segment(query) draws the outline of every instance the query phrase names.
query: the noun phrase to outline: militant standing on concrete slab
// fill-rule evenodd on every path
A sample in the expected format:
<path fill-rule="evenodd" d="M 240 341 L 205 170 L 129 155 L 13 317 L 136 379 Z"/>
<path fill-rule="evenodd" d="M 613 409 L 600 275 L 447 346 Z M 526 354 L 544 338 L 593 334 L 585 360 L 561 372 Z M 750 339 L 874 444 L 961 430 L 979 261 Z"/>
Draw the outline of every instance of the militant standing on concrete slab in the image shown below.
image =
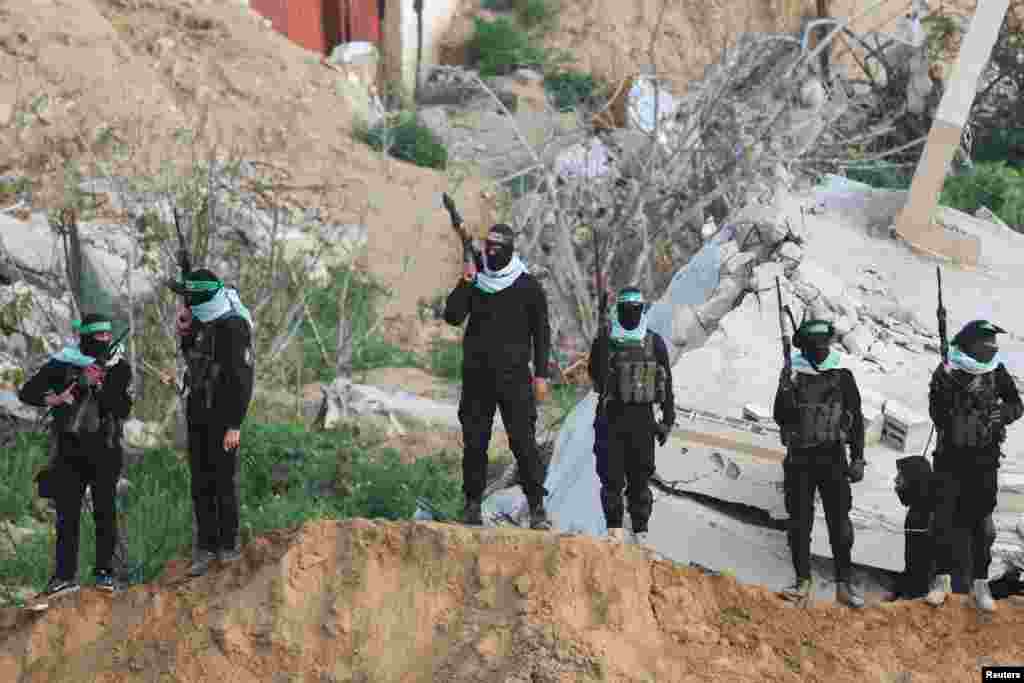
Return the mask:
<path fill-rule="evenodd" d="M 597 474 L 601 483 L 600 498 L 610 539 L 623 540 L 623 491 L 625 487 L 634 536 L 638 543 L 645 543 L 653 501 L 648 482 L 655 470 L 655 438 L 664 446 L 675 420 L 675 413 L 670 361 L 665 343 L 661 336 L 647 328 L 647 305 L 640 290 L 634 286 L 622 289 L 617 299 L 616 314 L 610 327 L 603 324 L 590 352 L 589 374 L 600 397 L 594 424 Z M 660 404 L 663 419 L 655 423 L 653 408 L 654 403 Z"/>
<path fill-rule="evenodd" d="M 784 460 L 784 500 L 789 519 L 788 539 L 796 576 L 796 584 L 785 592 L 786 597 L 806 604 L 813 592 L 810 558 L 811 535 L 814 519 L 815 490 L 820 493 L 834 559 L 837 600 L 851 607 L 860 608 L 865 604 L 859 589 L 851 582 L 853 527 L 849 516 L 852 505 L 851 482 L 862 481 L 864 474 L 864 427 L 859 389 L 851 370 L 840 367 L 840 355 L 830 347 L 834 334 L 832 323 L 822 320 L 808 320 L 797 331 L 792 343 L 798 350 L 791 355 L 791 371 L 783 369 L 774 404 L 774 419 L 779 426 L 787 453 Z M 850 458 L 848 463 L 845 444 L 850 446 Z"/>
<path fill-rule="evenodd" d="M 112 344 L 111 321 L 104 315 L 90 314 L 74 324 L 79 334 L 79 345 L 66 347 L 52 357 L 19 391 L 19 400 L 30 405 L 51 408 L 53 412 L 52 437 L 56 442 L 56 457 L 38 479 L 40 496 L 55 499 L 57 516 L 56 529 L 56 570 L 45 589 L 30 606 L 35 609 L 47 609 L 50 600 L 80 590 L 77 579 L 81 506 L 86 487 L 91 489 L 96 535 L 95 583 L 98 588 L 112 592 L 116 588 L 113 567 L 115 548 L 118 538 L 116 503 L 116 489 L 123 463 L 122 439 L 123 421 L 128 417 L 133 403 L 131 366 L 122 358 L 120 344 Z"/>
<path fill-rule="evenodd" d="M 936 491 L 935 530 L 936 556 L 936 575 L 925 601 L 934 606 L 942 605 L 951 589 L 951 576 L 959 553 L 968 542 L 971 548 L 972 579 L 971 598 L 978 610 L 993 611 L 995 607 L 988 581 L 991 550 L 996 535 L 991 516 L 996 507 L 1001 446 L 1006 437 L 1006 426 L 1020 418 L 1024 410 L 1016 385 L 998 355 L 996 335 L 1006 331 L 984 319 L 968 322 L 952 340 L 947 361 L 940 364 L 933 373 L 929 393 L 929 411 L 938 436 L 933 461 Z"/>
<path fill-rule="evenodd" d="M 530 507 L 530 527 L 536 529 L 551 529 L 544 505 L 544 476 L 536 442 L 537 401 L 546 400 L 550 338 L 547 298 L 541 286 L 515 252 L 513 230 L 505 224 L 496 224 L 488 233 L 480 272 L 472 258 L 465 261 L 463 277 L 447 298 L 443 319 L 450 325 L 459 326 L 469 317 L 463 340 L 462 388 L 459 409 L 464 441 L 463 488 L 465 497 L 464 522 L 471 525 L 482 525 L 482 498 L 486 483 L 487 454 L 495 412 L 499 408 L 517 466 L 522 487 Z M 531 354 L 533 362 L 533 377 L 530 370 Z"/>
<path fill-rule="evenodd" d="M 186 274 L 181 282 L 168 283 L 171 289 L 184 297 L 185 305 L 180 307 L 176 323 L 187 365 L 186 379 L 189 464 L 197 541 L 189 574 L 196 577 L 205 574 L 214 559 L 229 563 L 240 556 L 238 541 L 240 503 L 238 478 L 240 431 L 252 397 L 255 372 L 251 314 L 240 300 L 236 290 L 226 286 L 211 270 L 199 269 Z"/>

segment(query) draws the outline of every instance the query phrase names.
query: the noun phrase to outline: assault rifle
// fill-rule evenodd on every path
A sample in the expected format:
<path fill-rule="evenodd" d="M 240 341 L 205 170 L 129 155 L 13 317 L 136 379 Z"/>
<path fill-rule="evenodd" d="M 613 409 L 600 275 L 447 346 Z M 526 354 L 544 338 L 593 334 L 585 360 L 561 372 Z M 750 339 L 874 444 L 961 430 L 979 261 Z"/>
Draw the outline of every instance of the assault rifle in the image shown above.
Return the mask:
<path fill-rule="evenodd" d="M 174 208 L 173 213 L 176 231 L 178 239 L 179 247 L 177 251 L 177 260 L 179 267 L 182 283 L 184 287 L 184 281 L 188 274 L 192 268 L 191 258 L 187 242 L 181 226 L 180 215 L 178 209 Z"/>
<path fill-rule="evenodd" d="M 940 344 L 940 350 L 943 363 L 948 362 L 948 354 L 949 348 L 947 334 L 947 319 L 946 310 L 943 303 L 941 271 L 940 266 L 936 265 L 936 269 L 938 300 L 937 315 Z"/>
<path fill-rule="evenodd" d="M 460 239 L 463 247 L 463 260 L 465 264 L 473 263 L 478 271 L 483 270 L 483 262 L 479 253 L 473 244 L 472 240 L 463 226 L 463 220 L 456 207 L 455 203 L 447 193 L 443 193 L 442 199 L 444 208 L 447 210 L 450 216 L 452 227 Z"/>
<path fill-rule="evenodd" d="M 70 390 L 76 401 L 71 405 L 70 414 L 66 423 L 65 431 L 76 435 L 80 433 L 84 423 L 90 423 L 87 431 L 94 432 L 98 430 L 99 422 L 98 400 L 95 389 L 87 384 L 84 372 L 79 372 L 75 378 L 64 391 Z M 131 329 L 127 327 L 109 346 L 107 352 L 95 358 L 97 366 L 104 367 L 109 360 L 116 352 L 117 347 L 122 343 Z"/>

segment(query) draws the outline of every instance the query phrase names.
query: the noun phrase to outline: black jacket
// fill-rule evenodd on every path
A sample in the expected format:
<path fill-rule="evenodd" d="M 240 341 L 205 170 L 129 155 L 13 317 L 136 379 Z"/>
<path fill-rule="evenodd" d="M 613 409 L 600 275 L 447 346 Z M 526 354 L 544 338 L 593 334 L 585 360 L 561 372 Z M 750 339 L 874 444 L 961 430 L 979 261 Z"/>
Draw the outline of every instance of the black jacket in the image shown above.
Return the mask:
<path fill-rule="evenodd" d="M 929 414 L 940 436 L 935 456 L 937 466 L 948 466 L 968 462 L 979 464 L 999 465 L 1001 439 L 980 453 L 975 448 L 972 454 L 957 453 L 952 448 L 946 448 L 942 442 L 942 433 L 948 433 L 952 411 L 952 392 L 960 389 L 970 379 L 961 370 L 954 370 L 952 375 L 947 374 L 940 363 L 933 373 L 929 387 Z M 1003 400 L 1003 422 L 1004 426 L 1018 420 L 1024 413 L 1024 406 L 1014 380 L 1001 362 L 993 371 L 997 396 Z"/>
<path fill-rule="evenodd" d="M 500 372 L 527 368 L 532 356 L 534 377 L 548 378 L 551 337 L 546 296 L 538 280 L 529 273 L 522 273 L 509 288 L 490 294 L 481 291 L 471 283 L 461 280 L 447 298 L 443 319 L 450 325 L 459 326 L 469 317 L 463 340 L 463 371 L 483 370 Z"/>
<path fill-rule="evenodd" d="M 665 395 L 661 403 L 662 419 L 663 423 L 670 427 L 674 425 L 675 419 L 675 407 L 671 365 L 667 348 L 661 336 L 653 331 L 647 333 L 652 335 L 655 360 L 664 368 L 666 375 Z M 600 394 L 604 394 L 609 357 L 609 347 L 610 341 L 607 334 L 600 334 L 592 343 L 588 365 L 588 372 L 596 391 Z"/>
<path fill-rule="evenodd" d="M 229 429 L 240 429 L 251 401 L 254 387 L 254 361 L 251 348 L 251 331 L 245 319 L 238 316 L 228 315 L 206 323 L 200 323 L 194 319 L 191 333 L 181 338 L 181 348 L 186 354 L 194 347 L 198 333 L 213 334 L 213 361 L 219 366 L 213 384 L 212 408 L 207 411 L 205 386 L 191 378 L 188 400 L 188 418 L 191 423 L 224 426 Z"/>
<path fill-rule="evenodd" d="M 81 375 L 82 369 L 76 366 L 51 359 L 19 389 L 18 397 L 23 403 L 37 407 L 46 407 L 45 398 L 48 393 L 60 394 Z M 130 365 L 122 359 L 107 369 L 106 378 L 98 395 L 101 419 L 112 418 L 123 420 L 127 418 L 131 411 L 133 403 L 132 382 L 132 371 Z M 52 412 L 56 426 L 61 429 L 68 418 L 70 406 L 62 405 L 53 408 Z"/>
<path fill-rule="evenodd" d="M 847 422 L 847 438 L 850 449 L 850 460 L 859 460 L 864 458 L 865 439 L 865 430 L 860 393 L 854 376 L 848 368 L 837 368 L 823 373 L 840 373 L 840 382 L 839 386 Z M 775 397 L 773 409 L 773 417 L 778 426 L 784 430 L 800 423 L 793 384 L 780 385 Z M 814 460 L 823 447 L 802 448 L 788 448 L 787 459 L 794 463 Z"/>

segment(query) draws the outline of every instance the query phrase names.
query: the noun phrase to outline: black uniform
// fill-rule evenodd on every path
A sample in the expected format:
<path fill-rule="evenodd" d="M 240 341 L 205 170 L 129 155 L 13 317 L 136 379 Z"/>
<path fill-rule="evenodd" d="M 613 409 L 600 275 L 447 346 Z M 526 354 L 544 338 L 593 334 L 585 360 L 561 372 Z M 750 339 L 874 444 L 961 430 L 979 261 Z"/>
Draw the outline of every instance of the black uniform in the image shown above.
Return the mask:
<path fill-rule="evenodd" d="M 622 492 L 625 487 L 633 532 L 646 533 L 652 510 L 653 499 L 648 483 L 655 470 L 655 436 L 657 429 L 652 403 L 630 404 L 622 402 L 608 386 L 616 375 L 615 358 L 621 358 L 607 334 L 601 334 L 592 344 L 588 369 L 592 381 L 600 397 L 594 424 L 596 469 L 601 485 L 600 497 L 607 527 L 612 530 L 623 526 L 623 509 Z M 670 359 L 663 338 L 655 332 L 647 331 L 654 359 L 664 372 L 664 394 L 660 403 L 663 425 L 669 429 L 675 424 L 675 410 Z"/>
<path fill-rule="evenodd" d="M 810 549 L 814 515 L 815 489 L 820 493 L 825 513 L 837 582 L 850 582 L 853 529 L 849 515 L 852 505 L 852 493 L 847 475 L 849 465 L 844 444 L 849 444 L 851 461 L 864 460 L 864 427 L 859 390 L 852 372 L 845 368 L 824 370 L 816 375 L 797 373 L 792 384 L 782 384 L 775 398 L 773 415 L 786 440 L 787 452 L 784 462 L 784 500 L 789 519 L 789 543 L 798 579 L 810 579 Z"/>
<path fill-rule="evenodd" d="M 1024 410 L 1016 385 L 1001 362 L 994 370 L 974 376 L 956 368 L 948 373 L 940 363 L 933 374 L 929 394 L 929 411 L 938 436 L 934 458 L 936 507 L 935 512 L 936 574 L 953 574 L 961 547 L 970 544 L 972 579 L 987 579 L 995 533 L 990 517 L 996 507 L 998 486 L 997 474 L 1006 425 L 1020 418 Z"/>
<path fill-rule="evenodd" d="M 484 293 L 470 282 L 462 279 L 447 299 L 443 318 L 450 325 L 459 326 L 469 317 L 463 341 L 462 388 L 459 409 L 464 441 L 463 488 L 467 501 L 480 501 L 486 484 L 487 454 L 496 408 L 500 408 L 502 418 L 517 465 L 523 490 L 532 508 L 542 504 L 546 491 L 543 486 L 544 474 L 537 450 L 536 437 L 537 410 L 529 363 L 532 358 L 534 377 L 546 379 L 549 375 L 550 331 L 546 295 L 536 278 L 524 271 L 509 287 L 494 293 Z"/>
<path fill-rule="evenodd" d="M 94 432 L 80 431 L 77 436 L 67 431 L 74 406 L 61 405 L 53 408 L 52 438 L 56 439 L 56 455 L 48 481 L 52 486 L 57 512 L 56 566 L 55 577 L 63 581 L 72 581 L 77 577 L 79 548 L 81 506 L 86 487 L 91 488 L 94 523 L 96 527 L 96 571 L 111 572 L 118 538 L 116 507 L 116 487 L 123 465 L 122 434 L 124 421 L 130 413 L 133 404 L 131 367 L 123 359 L 106 369 L 106 377 L 101 389 L 95 391 L 99 417 L 99 430 Z M 45 396 L 49 393 L 61 394 L 83 371 L 75 365 L 52 359 L 19 389 L 19 399 L 30 406 L 45 407 Z M 85 389 L 78 401 L 84 400 Z"/>
<path fill-rule="evenodd" d="M 189 464 L 191 473 L 191 491 L 197 528 L 198 549 L 214 553 L 237 549 L 239 523 L 238 448 L 225 452 L 223 444 L 227 430 L 240 429 L 246 415 L 253 391 L 254 362 L 250 327 L 246 320 L 233 312 L 207 323 L 193 320 L 191 333 L 182 337 L 181 344 L 188 366 L 186 378 Z"/>

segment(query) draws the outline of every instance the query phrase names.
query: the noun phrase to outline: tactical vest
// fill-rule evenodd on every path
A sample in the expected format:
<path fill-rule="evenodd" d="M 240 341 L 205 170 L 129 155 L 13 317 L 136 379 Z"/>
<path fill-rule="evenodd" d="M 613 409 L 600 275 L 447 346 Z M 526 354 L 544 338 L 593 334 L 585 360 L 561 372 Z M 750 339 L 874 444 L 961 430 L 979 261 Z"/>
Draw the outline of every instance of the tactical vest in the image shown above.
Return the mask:
<path fill-rule="evenodd" d="M 643 344 L 626 346 L 612 351 L 609 361 L 608 385 L 606 394 L 609 399 L 626 404 L 649 404 L 663 401 L 665 397 L 666 371 L 657 361 L 654 352 L 653 333 L 647 333 Z"/>
<path fill-rule="evenodd" d="M 212 409 L 215 390 L 222 368 L 215 358 L 216 340 L 216 322 L 231 317 L 243 317 L 233 309 L 224 316 L 208 323 L 198 325 L 192 345 L 185 354 L 186 366 L 185 387 L 189 394 L 195 393 L 202 397 L 205 410 Z M 250 334 L 250 342 L 246 358 L 250 367 L 254 366 L 253 338 Z"/>
<path fill-rule="evenodd" d="M 998 398 L 994 372 L 973 376 L 967 386 L 953 392 L 950 430 L 949 437 L 949 445 L 955 448 L 976 448 L 990 446 L 997 438 L 996 429 L 989 416 L 992 410 L 998 403 Z"/>
<path fill-rule="evenodd" d="M 821 375 L 795 374 L 794 383 L 798 423 L 789 427 L 786 431 L 786 446 L 798 448 L 807 448 L 844 441 L 842 392 L 840 384 L 841 376 L 839 372 L 829 372 Z"/>

